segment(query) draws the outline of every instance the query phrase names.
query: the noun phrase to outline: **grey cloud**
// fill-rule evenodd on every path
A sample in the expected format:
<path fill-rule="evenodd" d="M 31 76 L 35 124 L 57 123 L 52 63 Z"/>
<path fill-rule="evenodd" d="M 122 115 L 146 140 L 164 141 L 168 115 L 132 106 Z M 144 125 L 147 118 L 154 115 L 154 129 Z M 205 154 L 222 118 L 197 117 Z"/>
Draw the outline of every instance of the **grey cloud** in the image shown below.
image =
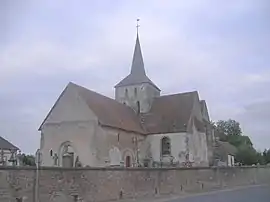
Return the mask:
<path fill-rule="evenodd" d="M 251 137 L 257 148 L 270 148 L 269 143 L 270 145 L 270 132 L 269 128 L 270 118 L 270 98 L 269 100 L 262 102 L 256 102 L 249 105 L 244 108 L 243 112 L 238 115 L 238 117 L 244 127 L 244 132 L 246 132 Z"/>

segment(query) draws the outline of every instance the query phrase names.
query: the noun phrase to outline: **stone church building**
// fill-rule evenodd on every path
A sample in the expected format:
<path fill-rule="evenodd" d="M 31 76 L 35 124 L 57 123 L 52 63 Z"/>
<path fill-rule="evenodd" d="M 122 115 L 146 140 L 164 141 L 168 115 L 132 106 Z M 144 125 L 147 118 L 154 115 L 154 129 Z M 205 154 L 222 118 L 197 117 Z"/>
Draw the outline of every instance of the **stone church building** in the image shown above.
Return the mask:
<path fill-rule="evenodd" d="M 61 94 L 56 102 L 39 128 L 41 134 L 40 147 L 42 166 L 55 166 L 72 167 L 79 166 L 102 167 L 117 166 L 134 167 L 141 166 L 148 167 L 171 166 L 207 166 L 211 164 L 213 154 L 212 150 L 213 132 L 210 123 L 206 102 L 200 99 L 197 91 L 166 95 L 161 95 L 161 91 L 157 85 L 152 82 L 146 74 L 138 34 L 137 36 L 130 74 L 115 86 L 115 100 L 70 82 Z"/>

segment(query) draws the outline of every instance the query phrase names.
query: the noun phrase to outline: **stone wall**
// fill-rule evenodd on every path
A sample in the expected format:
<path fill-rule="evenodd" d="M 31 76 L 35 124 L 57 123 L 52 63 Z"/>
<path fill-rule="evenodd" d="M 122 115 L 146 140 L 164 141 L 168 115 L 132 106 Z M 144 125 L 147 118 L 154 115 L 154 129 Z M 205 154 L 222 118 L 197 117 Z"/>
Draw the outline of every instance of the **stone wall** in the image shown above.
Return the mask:
<path fill-rule="evenodd" d="M 17 198 L 22 198 L 24 202 L 31 202 L 35 201 L 35 191 L 38 187 L 37 193 L 38 193 L 39 202 L 75 202 L 77 197 L 85 202 L 92 201 L 103 201 L 114 200 L 135 197 L 151 196 L 163 194 L 177 194 L 201 192 L 229 187 L 244 185 L 270 183 L 270 167 L 249 167 L 219 168 L 221 169 L 211 168 L 173 169 L 166 168 L 160 169 L 130 168 L 131 169 L 86 168 L 71 169 L 55 168 L 43 168 L 39 170 L 39 186 L 36 188 L 36 170 L 33 168 L 18 168 L 4 167 L 0 169 L 0 202 L 15 202 Z"/>

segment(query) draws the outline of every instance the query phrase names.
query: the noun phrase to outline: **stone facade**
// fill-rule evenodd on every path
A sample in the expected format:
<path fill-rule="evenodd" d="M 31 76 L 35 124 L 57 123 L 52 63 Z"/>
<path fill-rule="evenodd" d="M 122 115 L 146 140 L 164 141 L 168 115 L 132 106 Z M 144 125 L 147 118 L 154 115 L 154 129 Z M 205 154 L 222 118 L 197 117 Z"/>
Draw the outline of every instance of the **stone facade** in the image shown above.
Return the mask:
<path fill-rule="evenodd" d="M 43 168 L 39 170 L 38 181 L 35 168 L 1 168 L 0 173 L 0 202 L 14 202 L 18 199 L 23 199 L 23 202 L 34 202 L 34 198 L 38 198 L 40 202 L 69 202 L 80 201 L 81 198 L 84 202 L 97 201 L 103 201 L 141 197 L 165 194 L 173 194 L 180 195 L 186 193 L 195 193 L 225 188 L 231 188 L 235 186 L 241 186 L 255 184 L 264 184 L 270 182 L 270 167 L 237 167 L 233 168 L 223 168 L 218 170 L 214 168 L 172 169 L 141 169 L 137 168 L 133 169 L 98 169 L 80 168 L 74 169 L 52 168 Z"/>
<path fill-rule="evenodd" d="M 150 84 L 146 83 L 141 84 L 133 85 L 123 87 L 119 87 L 115 89 L 115 97 L 116 101 L 121 102 L 119 103 L 125 104 L 129 106 L 135 110 L 137 112 L 144 113 L 146 113 L 150 110 L 153 99 L 160 96 L 160 91 Z"/>

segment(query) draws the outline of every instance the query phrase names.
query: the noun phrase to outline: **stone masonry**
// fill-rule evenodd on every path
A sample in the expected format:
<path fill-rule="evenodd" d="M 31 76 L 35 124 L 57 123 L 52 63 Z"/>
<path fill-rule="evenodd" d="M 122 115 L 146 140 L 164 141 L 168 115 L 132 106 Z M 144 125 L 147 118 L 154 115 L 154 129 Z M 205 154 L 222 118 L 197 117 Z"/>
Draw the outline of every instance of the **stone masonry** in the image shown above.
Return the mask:
<path fill-rule="evenodd" d="M 36 197 L 41 202 L 69 202 L 82 201 L 86 202 L 95 201 L 104 201 L 140 197 L 170 194 L 174 194 L 195 193 L 237 186 L 255 184 L 262 184 L 270 182 L 270 167 L 247 167 L 215 168 L 194 168 L 190 169 L 168 168 L 151 169 L 139 168 L 132 168 L 128 169 L 118 168 L 79 168 L 75 169 L 53 168 L 43 168 L 39 169 L 38 186 L 37 188 L 36 172 L 35 168 L 22 168 L 2 167 L 0 170 L 0 202 L 16 202 L 20 201 L 27 202 L 34 202 Z"/>

